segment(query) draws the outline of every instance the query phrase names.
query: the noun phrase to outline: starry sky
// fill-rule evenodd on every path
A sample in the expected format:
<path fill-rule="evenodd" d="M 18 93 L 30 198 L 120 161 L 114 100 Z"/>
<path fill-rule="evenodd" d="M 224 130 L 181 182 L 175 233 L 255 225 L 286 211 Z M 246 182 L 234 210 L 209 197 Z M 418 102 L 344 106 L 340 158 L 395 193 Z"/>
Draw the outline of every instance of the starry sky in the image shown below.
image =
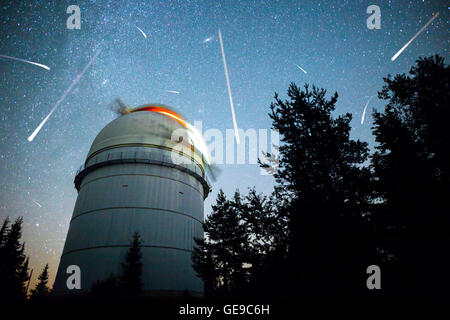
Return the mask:
<path fill-rule="evenodd" d="M 93 139 L 104 126 L 117 117 L 110 106 L 114 98 L 119 97 L 132 106 L 156 102 L 171 106 L 185 116 L 189 122 L 202 121 L 204 130 L 214 127 L 222 132 L 233 127 L 218 34 L 221 29 L 237 120 L 239 128 L 270 129 L 271 123 L 267 114 L 275 92 L 284 98 L 290 81 L 300 85 L 310 83 L 339 94 L 335 114 L 353 113 L 352 137 L 374 144 L 371 128 L 373 109 L 382 110 L 383 104 L 375 95 L 382 86 L 384 76 L 408 71 L 418 57 L 439 54 L 449 61 L 449 9 L 447 1 L 315 1 L 230 1 L 93 1 L 19 1 L 3 0 L 0 4 L 0 54 L 45 64 L 50 70 L 26 63 L 0 57 L 0 218 L 24 216 L 23 237 L 33 273 L 32 286 L 45 264 L 50 263 L 51 284 L 55 275 L 77 194 L 73 182 L 76 171 L 84 161 Z M 259 192 L 270 193 L 273 187 L 273 177 L 261 175 L 257 165 L 219 165 L 221 172 L 204 206 L 207 214 L 220 187 L 230 196 L 237 187 L 244 192 L 253 185 Z M 55 105 L 96 52 L 100 52 L 87 71 L 71 89 L 31 143 L 27 139 Z M 81 15 L 81 30 L 71 30 L 66 27 L 68 5 L 79 5 Z M 366 25 L 368 5 L 379 5 L 381 12 L 381 29 L 369 30 Z M 440 15 L 407 48 L 393 63 L 390 58 L 438 11 Z M 365 104 L 372 96 L 363 125 L 361 119 Z M 137 27 L 147 35 L 146 39 Z"/>

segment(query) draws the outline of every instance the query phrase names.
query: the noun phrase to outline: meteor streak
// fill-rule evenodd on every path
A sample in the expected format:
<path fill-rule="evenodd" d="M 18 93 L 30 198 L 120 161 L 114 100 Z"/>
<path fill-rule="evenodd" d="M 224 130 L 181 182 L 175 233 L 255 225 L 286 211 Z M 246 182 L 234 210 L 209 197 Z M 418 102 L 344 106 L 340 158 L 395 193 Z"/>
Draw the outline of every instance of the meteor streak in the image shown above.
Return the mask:
<path fill-rule="evenodd" d="M 78 83 L 81 78 L 99 54 L 100 50 L 99 49 L 84 68 L 81 73 L 77 75 L 71 84 L 56 103 L 49 113 L 40 124 L 28 138 L 28 142 L 34 141 L 33 140 L 40 130 L 50 117 L 52 114 L 70 92 L 74 86 Z"/>
<path fill-rule="evenodd" d="M 295 64 L 298 68 L 306 74 L 308 73 L 303 69 L 303 68 L 296 64 Z"/>
<path fill-rule="evenodd" d="M 364 108 L 361 120 L 361 124 L 365 123 L 364 122 L 366 110 L 370 101 L 371 100 L 373 96 L 371 96 L 367 102 Z"/>
<path fill-rule="evenodd" d="M 38 66 L 47 70 L 50 70 L 50 67 L 47 66 L 39 63 L 34 62 L 19 58 L 9 56 L 0 54 L 0 58 L 1 57 L 9 59 L 18 61 L 23 62 L 34 65 Z"/>
<path fill-rule="evenodd" d="M 40 207 L 42 207 L 42 205 L 37 202 L 38 201 L 32 200 L 34 203 Z"/>
<path fill-rule="evenodd" d="M 166 92 L 177 94 L 180 94 L 180 92 L 173 90 L 166 90 Z"/>
<path fill-rule="evenodd" d="M 141 29 L 135 25 L 136 28 L 141 32 L 145 39 L 147 39 L 147 36 L 142 29 Z"/>
<path fill-rule="evenodd" d="M 224 50 L 221 32 L 220 28 L 218 32 L 219 36 L 219 40 L 221 48 L 222 57 L 224 66 L 226 80 L 230 104 L 231 111 L 232 115 L 235 134 L 237 144 L 241 143 L 240 142 L 238 128 L 237 124 L 234 110 L 234 106 L 232 98 L 230 83 L 229 78 L 227 65 Z"/>
<path fill-rule="evenodd" d="M 215 36 L 212 36 L 207 38 L 202 42 L 205 43 L 210 42 L 214 37 Z"/>
<path fill-rule="evenodd" d="M 413 41 L 426 29 L 428 25 L 432 23 L 433 20 L 439 16 L 439 13 L 436 13 L 412 38 L 394 55 L 391 59 L 392 62 L 396 60 L 396 59 L 412 42 Z"/>

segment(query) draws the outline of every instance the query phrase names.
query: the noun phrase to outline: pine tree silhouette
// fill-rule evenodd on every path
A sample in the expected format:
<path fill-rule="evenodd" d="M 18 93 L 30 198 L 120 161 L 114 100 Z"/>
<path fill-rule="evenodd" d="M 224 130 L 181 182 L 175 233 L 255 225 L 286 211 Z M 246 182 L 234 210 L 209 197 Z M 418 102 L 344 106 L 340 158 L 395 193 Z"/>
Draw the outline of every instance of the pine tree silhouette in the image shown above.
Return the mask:
<path fill-rule="evenodd" d="M 374 134 L 378 143 L 377 150 L 373 156 L 371 166 L 374 173 L 374 197 L 377 201 L 376 210 L 372 218 L 378 229 L 378 246 L 383 249 L 383 266 L 386 282 L 384 290 L 390 295 L 420 297 L 449 297 L 450 279 L 450 214 L 450 206 L 448 200 L 450 193 L 450 133 L 448 122 L 450 115 L 450 67 L 444 64 L 444 58 L 437 56 L 418 59 L 416 65 L 411 68 L 409 75 L 401 74 L 384 78 L 385 83 L 378 97 L 387 101 L 384 113 L 374 112 Z"/>
<path fill-rule="evenodd" d="M 268 293 L 268 288 L 256 283 L 269 274 L 269 268 L 264 269 L 263 265 L 273 257 L 274 252 L 282 247 L 280 239 L 286 239 L 286 230 L 282 230 L 286 225 L 286 220 L 281 219 L 277 220 L 277 213 L 274 208 L 272 200 L 259 194 L 253 188 L 245 198 L 237 190 L 232 199 L 227 199 L 223 191 L 219 191 L 216 202 L 212 207 L 212 212 L 205 220 L 203 226 L 205 233 L 205 238 L 195 239 L 196 244 L 192 256 L 193 267 L 199 277 L 205 281 L 205 295 L 210 296 L 254 296 L 263 292 Z M 265 284 L 271 281 L 265 280 Z"/>
<path fill-rule="evenodd" d="M 371 226 L 364 213 L 368 211 L 369 180 L 370 176 L 368 169 L 361 166 L 368 157 L 367 143 L 350 139 L 350 123 L 352 116 L 348 113 L 334 118 L 332 114 L 338 97 L 337 92 L 327 99 L 326 90 L 306 85 L 301 89 L 292 83 L 288 90 L 288 100 L 282 101 L 276 93 L 269 115 L 272 120 L 273 128 L 279 130 L 281 142 L 278 169 L 274 175 L 280 195 L 288 199 L 286 208 L 289 218 L 289 267 L 291 296 L 318 297 L 338 297 L 362 294 L 364 289 L 361 283 L 367 263 L 371 264 L 376 249 L 371 242 Z"/>
<path fill-rule="evenodd" d="M 219 272 L 216 266 L 216 262 L 213 256 L 212 250 L 212 246 L 202 238 L 194 238 L 195 244 L 192 255 L 192 259 L 193 267 L 196 272 L 198 276 L 204 280 L 204 285 L 205 295 L 208 297 L 213 297 L 215 293 L 219 286 Z"/>
<path fill-rule="evenodd" d="M 48 275 L 49 277 L 48 270 L 49 267 L 47 263 L 42 272 L 39 276 L 38 279 L 39 281 L 35 288 L 36 289 L 31 290 L 31 294 L 30 299 L 33 300 L 42 300 L 46 298 L 50 295 L 50 290 L 48 287 Z"/>
<path fill-rule="evenodd" d="M 139 233 L 135 231 L 131 245 L 127 253 L 125 263 L 122 263 L 123 273 L 120 279 L 120 285 L 122 292 L 128 296 L 126 297 L 137 297 L 141 293 L 143 285 L 142 280 L 142 259 L 141 244 Z"/>
<path fill-rule="evenodd" d="M 198 247 L 194 252 L 193 257 L 193 266 L 199 276 L 204 277 L 207 293 L 210 294 L 211 290 L 215 290 L 217 294 L 224 295 L 234 294 L 244 286 L 246 282 L 246 277 L 243 265 L 248 257 L 246 246 L 248 239 L 245 228 L 240 222 L 241 218 L 242 201 L 239 193 L 237 190 L 232 201 L 228 200 L 222 190 L 220 190 L 217 197 L 216 202 L 212 207 L 213 211 L 205 221 L 203 226 L 208 238 L 206 241 L 203 239 L 195 239 Z"/>
<path fill-rule="evenodd" d="M 9 222 L 10 224 L 9 217 L 6 217 L 6 218 L 3 222 L 2 226 L 0 230 L 0 248 L 2 248 L 6 240 L 7 232 L 9 228 Z"/>
<path fill-rule="evenodd" d="M 0 255 L 1 259 L 0 260 L 0 298 L 6 300 L 26 300 L 26 284 L 29 278 L 28 271 L 28 260 L 24 254 L 25 244 L 21 244 L 20 241 L 22 234 L 22 227 L 23 219 L 19 216 L 12 225 L 9 225 L 9 219 L 5 220 L 0 231 L 1 238 Z"/>

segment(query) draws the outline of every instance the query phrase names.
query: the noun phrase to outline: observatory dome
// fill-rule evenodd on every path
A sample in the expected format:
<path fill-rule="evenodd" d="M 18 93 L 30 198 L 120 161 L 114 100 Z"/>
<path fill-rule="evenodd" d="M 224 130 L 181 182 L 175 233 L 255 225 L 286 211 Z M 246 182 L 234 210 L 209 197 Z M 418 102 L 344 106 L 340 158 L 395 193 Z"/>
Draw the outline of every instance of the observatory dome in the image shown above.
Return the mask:
<path fill-rule="evenodd" d="M 108 149 L 119 148 L 126 146 L 162 147 L 168 150 L 178 146 L 179 150 L 181 146 L 183 151 L 189 153 L 194 156 L 196 162 L 201 165 L 204 171 L 204 159 L 202 159 L 202 154 L 193 143 L 189 139 L 185 121 L 181 116 L 162 105 L 145 105 L 131 110 L 131 112 L 114 120 L 101 130 L 93 142 L 87 156 L 86 163 L 94 156 Z"/>
<path fill-rule="evenodd" d="M 195 129 L 179 115 L 167 107 L 159 105 L 144 105 L 127 112 L 104 127 L 93 141 L 85 162 L 78 171 L 74 181 L 78 194 L 54 286 L 56 294 L 74 293 L 67 285 L 67 268 L 75 265 L 81 269 L 81 285 L 78 291 L 83 292 L 89 291 L 96 282 L 106 280 L 111 274 L 119 275 L 134 233 L 139 232 L 142 241 L 143 291 L 153 295 L 180 295 L 187 291 L 193 294 L 203 294 L 203 283 L 193 270 L 191 256 L 194 246 L 194 238 L 203 238 L 204 200 L 210 191 L 205 172 L 206 160 L 202 148 L 204 141 L 195 136 Z"/>

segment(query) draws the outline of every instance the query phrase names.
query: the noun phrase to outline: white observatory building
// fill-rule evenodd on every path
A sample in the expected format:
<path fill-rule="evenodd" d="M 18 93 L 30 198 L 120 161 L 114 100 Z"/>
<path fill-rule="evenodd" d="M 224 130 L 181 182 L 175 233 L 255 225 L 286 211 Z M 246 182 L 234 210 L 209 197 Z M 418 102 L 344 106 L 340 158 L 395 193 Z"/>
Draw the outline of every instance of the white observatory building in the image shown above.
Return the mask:
<path fill-rule="evenodd" d="M 76 174 L 75 184 L 78 194 L 54 285 L 54 292 L 58 294 L 88 292 L 98 280 L 103 280 L 113 274 L 118 278 L 122 273 L 122 267 L 134 233 L 139 232 L 142 244 L 142 257 L 143 269 L 142 278 L 144 294 L 174 296 L 188 292 L 192 295 L 203 295 L 203 280 L 197 277 L 192 267 L 191 256 L 194 244 L 194 237 L 203 237 L 204 201 L 210 191 L 205 172 L 207 157 L 203 140 L 194 137 L 190 125 L 179 115 L 167 107 L 159 105 L 146 105 L 131 110 L 108 124 L 97 136 L 93 142 L 84 164 Z M 72 265 L 79 266 L 81 273 L 81 289 L 68 289 L 66 283 L 70 274 L 66 269 Z"/>

